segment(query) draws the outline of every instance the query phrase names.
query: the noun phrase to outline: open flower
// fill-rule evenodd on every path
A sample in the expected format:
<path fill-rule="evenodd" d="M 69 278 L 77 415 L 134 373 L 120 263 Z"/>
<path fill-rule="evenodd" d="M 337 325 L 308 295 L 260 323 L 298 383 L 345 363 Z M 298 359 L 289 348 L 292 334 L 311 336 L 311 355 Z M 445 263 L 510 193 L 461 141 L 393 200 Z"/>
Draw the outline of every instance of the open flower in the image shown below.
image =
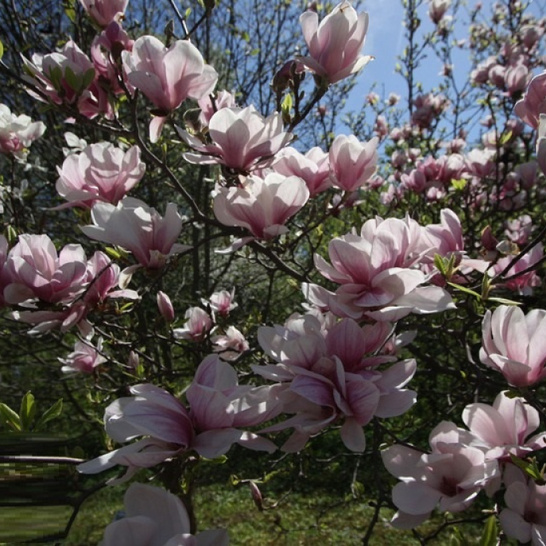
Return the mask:
<path fill-rule="evenodd" d="M 304 181 L 296 176 L 286 177 L 276 173 L 269 173 L 264 180 L 257 176 L 249 176 L 241 187 L 219 188 L 214 201 L 214 212 L 219 221 L 225 225 L 243 227 L 249 230 L 254 237 L 261 239 L 271 239 L 288 231 L 284 224 L 305 205 L 309 197 L 309 191 Z"/>
<path fill-rule="evenodd" d="M 72 154 L 66 158 L 61 168 L 57 168 L 59 176 L 56 186 L 57 191 L 68 203 L 63 207 L 74 206 L 91 207 L 95 202 L 104 201 L 115 205 L 144 177 L 145 165 L 140 159 L 140 148 L 134 146 L 125 151 L 107 142 L 102 142 L 87 146 L 80 154 Z"/>
<path fill-rule="evenodd" d="M 122 58 L 124 67 L 129 83 L 141 91 L 162 113 L 166 114 L 178 108 L 187 97 L 197 100 L 211 93 L 217 81 L 217 72 L 210 66 L 205 64 L 203 57 L 197 48 L 187 40 L 177 40 L 168 48 L 159 40 L 152 36 L 143 36 L 134 42 L 132 51 L 122 51 Z"/>
<path fill-rule="evenodd" d="M 133 253 L 138 262 L 145 267 L 153 269 L 162 267 L 170 256 L 186 250 L 187 246 L 176 243 L 182 228 L 182 220 L 173 203 L 169 203 L 164 217 L 140 200 L 126 197 L 115 206 L 109 203 L 98 203 L 93 206 L 91 213 L 93 224 L 80 228 L 88 237 L 103 242 L 120 246 Z"/>
<path fill-rule="evenodd" d="M 125 513 L 124 517 L 113 522 L 106 527 L 103 540 L 101 546 L 228 546 L 229 540 L 227 532 L 221 529 L 204 531 L 195 535 L 190 534 L 190 518 L 184 505 L 178 497 L 160 488 L 138 483 L 132 483 L 128 488 L 124 497 Z"/>
<path fill-rule="evenodd" d="M 80 0 L 81 4 L 89 16 L 95 23 L 101 27 L 106 27 L 113 21 L 118 21 L 122 18 L 128 3 L 128 0 Z"/>
<path fill-rule="evenodd" d="M 33 141 L 41 137 L 46 128 L 44 122 L 33 122 L 29 116 L 12 114 L 8 106 L 0 103 L 0 152 L 6 154 L 11 154 L 20 159 L 24 159 L 25 155 L 25 149 L 29 147 Z"/>
<path fill-rule="evenodd" d="M 266 159 L 271 159 L 286 143 L 291 136 L 283 130 L 282 117 L 280 113 L 275 113 L 264 119 L 252 105 L 246 108 L 228 107 L 220 109 L 209 120 L 209 133 L 212 143 L 206 144 L 184 131 L 180 131 L 181 136 L 196 153 L 190 152 L 183 154 L 185 160 L 190 163 L 201 164 L 222 164 L 245 175 Z"/>
<path fill-rule="evenodd" d="M 322 76 L 331 84 L 341 80 L 357 72 L 371 60 L 371 56 L 362 56 L 360 53 L 363 46 L 368 26 L 368 13 L 357 14 L 349 2 L 345 1 L 335 7 L 333 11 L 322 20 L 319 25 L 318 14 L 314 11 L 308 10 L 300 16 L 300 22 L 303 34 L 309 50 L 309 56 L 300 58 L 301 62 L 317 75 Z"/>
<path fill-rule="evenodd" d="M 522 310 L 516 306 L 501 305 L 493 313 L 487 311 L 482 324 L 483 345 L 480 351 L 480 359 L 482 363 L 502 373 L 509 384 L 518 387 L 523 387 L 532 385 L 546 377 L 546 338 L 544 334 L 546 326 L 546 311 L 541 309 L 535 309 L 524 315 Z"/>

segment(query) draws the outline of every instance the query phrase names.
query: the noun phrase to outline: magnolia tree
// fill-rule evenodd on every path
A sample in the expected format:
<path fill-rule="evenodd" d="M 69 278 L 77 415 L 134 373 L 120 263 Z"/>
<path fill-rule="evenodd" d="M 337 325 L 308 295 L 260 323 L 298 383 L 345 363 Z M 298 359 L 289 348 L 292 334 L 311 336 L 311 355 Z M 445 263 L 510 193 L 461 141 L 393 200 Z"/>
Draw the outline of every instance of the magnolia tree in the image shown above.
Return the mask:
<path fill-rule="evenodd" d="M 228 544 L 229 529 L 201 530 L 192 502 L 194 469 L 234 454 L 239 461 L 251 460 L 253 451 L 300 456 L 329 440 L 338 454 L 351 453 L 356 464 L 350 486 L 357 502 L 370 502 L 374 510 L 361 541 L 368 543 L 381 516 L 392 518 L 391 526 L 411 530 L 423 544 L 442 530 L 467 520 L 484 525 L 483 544 L 496 544 L 499 536 L 540 545 L 546 543 L 546 488 L 540 463 L 546 440 L 542 394 L 546 360 L 546 314 L 542 279 L 546 153 L 546 83 L 541 46 L 546 24 L 515 1 L 494 5 L 490 20 L 479 5 L 467 12 L 470 34 L 462 40 L 452 19 L 462 8 L 434 0 L 426 6 L 405 2 L 407 46 L 397 68 L 408 85 L 407 103 L 394 93 L 382 96 L 370 89 L 364 109 L 346 119 L 354 134 L 334 134 L 340 126 L 329 109 L 331 98 L 373 59 L 361 53 L 371 20 L 347 1 L 320 11 L 314 3 L 298 17 L 301 31 L 293 57 L 282 58 L 267 76 L 269 94 L 253 105 L 254 87 L 241 85 L 225 63 L 241 56 L 210 44 L 215 17 L 222 21 L 223 6 L 205 3 L 201 12 L 181 14 L 172 3 L 174 18 L 164 35 L 137 35 L 126 12 L 128 1 L 82 1 L 78 8 L 96 29 L 90 43 L 69 38 L 52 51 L 22 54 L 22 73 L 3 61 L 1 74 L 67 124 L 56 170 L 39 167 L 46 181 L 39 202 L 47 219 L 36 222 L 25 174 L 39 169 L 32 153 L 56 128 L 0 104 L 0 149 L 6 169 L 1 188 L 5 234 L 0 237 L 0 302 L 5 311 L 6 331 L 24 331 L 37 343 L 53 339 L 47 351 L 78 415 L 90 420 L 103 412 L 107 443 L 89 448 L 89 460 L 75 461 L 81 475 L 95 474 L 115 488 L 133 478 L 153 484 L 132 483 L 125 493 L 126 516 L 105 528 L 103 544 Z M 60 412 L 60 403 L 35 420 L 33 396 L 26 394 L 19 413 L 2 403 L 2 421 L 16 433 L 38 430 Z M 425 55 L 434 55 L 442 69 L 437 86 L 426 91 L 417 74 Z M 273 478 L 265 457 L 261 474 L 246 477 L 257 505 L 266 506 L 259 484 Z M 269 66 L 264 50 L 243 53 L 260 78 Z M 466 51 L 473 69 L 466 75 L 457 73 L 451 56 Z M 419 529 L 438 512 L 444 515 L 432 536 Z M 355 494 L 362 480 L 370 498 Z M 359 474 L 360 460 L 375 472 Z"/>

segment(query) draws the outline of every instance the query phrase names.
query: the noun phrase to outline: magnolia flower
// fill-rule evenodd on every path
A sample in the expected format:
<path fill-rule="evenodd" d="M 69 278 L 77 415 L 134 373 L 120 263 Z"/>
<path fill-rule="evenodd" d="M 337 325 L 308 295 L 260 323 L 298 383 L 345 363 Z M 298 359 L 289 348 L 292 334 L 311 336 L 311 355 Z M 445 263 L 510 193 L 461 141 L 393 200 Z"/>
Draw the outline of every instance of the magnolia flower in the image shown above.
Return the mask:
<path fill-rule="evenodd" d="M 86 147 L 81 153 L 68 155 L 61 168 L 57 167 L 59 178 L 56 185 L 57 192 L 69 203 L 61 207 L 78 206 L 90 208 L 97 202 L 104 201 L 115 205 L 144 177 L 145 165 L 140 159 L 140 148 L 134 146 L 125 151 L 107 142 L 101 142 Z"/>
<path fill-rule="evenodd" d="M 91 45 L 90 54 L 93 64 L 99 76 L 101 76 L 101 85 L 109 85 L 109 90 L 115 94 L 122 94 L 126 91 L 120 83 L 120 76 L 119 57 L 122 51 L 132 51 L 134 42 L 123 28 L 117 22 L 113 21 L 98 35 L 94 39 Z M 132 86 L 127 82 L 125 82 L 127 88 L 132 89 Z"/>
<path fill-rule="evenodd" d="M 87 13 L 94 22 L 101 27 L 106 27 L 113 21 L 119 21 L 123 16 L 129 0 L 80 0 L 81 4 Z"/>
<path fill-rule="evenodd" d="M 40 94 L 29 88 L 28 93 L 39 101 L 48 100 L 55 104 L 67 104 L 75 106 L 84 117 L 92 118 L 102 113 L 108 117 L 112 117 L 113 111 L 105 91 L 97 84 L 94 66 L 89 57 L 70 39 L 59 52 L 44 55 L 36 54 L 32 55 L 32 62 L 23 57 L 23 60 L 27 74 L 26 79 L 38 89 Z"/>
<path fill-rule="evenodd" d="M 11 154 L 19 159 L 24 159 L 25 155 L 25 151 L 32 143 L 35 140 L 42 136 L 46 128 L 44 122 L 33 122 L 29 116 L 12 114 L 9 108 L 5 104 L 0 104 L 0 152 L 6 154 Z"/>
<path fill-rule="evenodd" d="M 122 52 L 123 63 L 129 83 L 141 91 L 160 110 L 167 113 L 179 107 L 186 98 L 199 99 L 210 94 L 216 84 L 217 78 L 217 72 L 210 66 L 205 64 L 203 57 L 197 48 L 187 40 L 177 40 L 167 49 L 162 42 L 152 36 L 143 36 L 135 41 L 131 52 L 126 51 Z"/>
<path fill-rule="evenodd" d="M 179 131 L 182 137 L 190 147 L 194 149 L 197 153 L 190 152 L 183 154 L 184 159 L 190 163 L 201 164 L 220 164 L 244 174 L 254 169 L 260 163 L 271 158 L 283 147 L 291 136 L 283 130 L 282 114 L 276 113 L 264 119 L 252 106 L 244 108 L 228 107 L 220 109 L 209 120 L 209 134 L 212 144 L 205 144 L 185 131 Z"/>
<path fill-rule="evenodd" d="M 127 490 L 124 497 L 124 517 L 113 522 L 106 527 L 101 546 L 229 546 L 229 537 L 225 530 L 209 530 L 201 532 L 194 536 L 190 532 L 190 519 L 186 509 L 180 498 L 160 488 L 138 483 L 132 483 Z"/>
<path fill-rule="evenodd" d="M 155 209 L 147 206 L 144 202 L 133 198 L 126 197 L 115 206 L 108 203 L 96 203 L 91 210 L 92 225 L 85 226 L 81 228 L 88 237 L 106 243 L 118 245 L 133 253 L 138 262 L 143 266 L 151 269 L 160 268 L 165 264 L 167 258 L 188 249 L 187 246 L 176 243 L 182 228 L 182 220 L 173 203 L 167 205 L 165 216 L 161 217 Z"/>
<path fill-rule="evenodd" d="M 444 15 L 449 8 L 451 4 L 451 0 L 430 0 L 428 14 L 433 23 L 437 24 L 443 19 Z"/>
<path fill-rule="evenodd" d="M 503 509 L 499 516 L 500 525 L 508 537 L 516 539 L 521 544 L 531 542 L 532 546 L 540 546 L 546 544 L 546 485 L 539 485 L 519 472 L 513 471 L 511 480 L 507 487 L 504 498 L 507 508 Z"/>
<path fill-rule="evenodd" d="M 79 245 L 71 244 L 64 247 L 59 254 L 50 238 L 46 235 L 32 235 L 24 234 L 19 236 L 19 242 L 9 251 L 4 267 L 6 283 L 4 294 L 5 301 L 11 304 L 29 303 L 36 298 L 48 303 L 69 302 L 73 300 L 75 296 L 83 291 L 87 283 L 87 261 L 83 248 Z"/>
<path fill-rule="evenodd" d="M 360 52 L 363 46 L 368 26 L 368 13 L 357 14 L 349 2 L 345 1 L 335 7 L 333 11 L 322 20 L 319 25 L 318 14 L 314 11 L 308 10 L 300 16 L 300 22 L 303 34 L 309 50 L 309 56 L 300 58 L 302 63 L 317 75 L 322 76 L 331 84 L 341 80 L 357 72 L 373 58 L 369 56 L 362 56 Z"/>
<path fill-rule="evenodd" d="M 509 384 L 518 387 L 524 387 L 532 385 L 546 378 L 546 338 L 543 333 L 546 326 L 546 311 L 541 309 L 535 309 L 524 315 L 522 310 L 516 306 L 501 305 L 493 313 L 486 311 L 482 326 L 483 344 L 480 350 L 480 359 L 482 363 L 502 373 Z"/>
<path fill-rule="evenodd" d="M 212 328 L 213 322 L 209 314 L 204 310 L 198 307 L 190 307 L 185 314 L 186 322 L 182 328 L 177 328 L 173 330 L 174 338 L 196 341 L 202 341 Z"/>
<path fill-rule="evenodd" d="M 156 296 L 156 300 L 160 313 L 166 322 L 170 323 L 174 321 L 175 315 L 174 309 L 170 298 L 167 294 L 162 291 L 158 291 Z"/>
<path fill-rule="evenodd" d="M 234 301 L 235 289 L 231 290 L 233 291 L 222 290 L 213 293 L 208 301 L 203 299 L 202 302 L 205 305 L 209 305 L 213 313 L 223 317 L 227 317 L 231 311 L 238 307 L 238 304 Z"/>
<path fill-rule="evenodd" d="M 372 356 L 384 343 L 391 331 L 390 325 L 378 323 L 361 328 L 354 320 L 346 319 L 332 325 L 322 325 L 315 316 L 291 317 L 285 327 L 261 327 L 258 333 L 258 339 L 265 352 L 276 361 L 276 365 L 253 366 L 253 371 L 269 380 L 278 381 L 282 387 L 283 412 L 296 414 L 287 420 L 265 430 L 271 432 L 293 427 L 294 432 L 282 449 L 286 451 L 297 451 L 302 449 L 309 438 L 331 424 L 342 421 L 341 438 L 348 449 L 358 452 L 365 450 L 365 436 L 362 428 L 375 416 L 390 417 L 404 413 L 415 402 L 415 392 L 403 389 L 415 372 L 415 361 L 409 360 L 397 363 L 384 370 L 379 370 L 378 366 L 395 360 L 389 356 Z"/>
<path fill-rule="evenodd" d="M 271 239 L 287 232 L 288 228 L 284 224 L 304 206 L 309 197 L 309 191 L 303 180 L 295 176 L 285 177 L 276 173 L 269 173 L 264 180 L 256 176 L 249 176 L 241 187 L 218 188 L 218 192 L 214 200 L 214 212 L 218 220 L 224 225 L 244 227 L 250 231 L 254 237 L 261 239 Z"/>
<path fill-rule="evenodd" d="M 457 443 L 443 443 L 440 450 L 436 450 L 429 454 L 420 452 L 412 448 L 400 445 L 393 445 L 382 452 L 382 458 L 386 468 L 390 473 L 402 481 L 393 488 L 392 495 L 393 502 L 399 510 L 391 522 L 393 526 L 403 529 L 413 528 L 426 520 L 437 505 L 441 511 L 458 512 L 465 510 L 473 501 L 479 492 L 494 478 L 498 475 L 498 467 L 496 461 L 486 461 L 484 451 Z"/>
<path fill-rule="evenodd" d="M 220 354 L 218 355 L 224 360 L 231 361 L 237 359 L 241 354 L 249 349 L 249 345 L 247 340 L 239 330 L 233 326 L 229 326 L 226 330 L 225 334 L 213 336 L 211 339 L 213 346 L 213 351 Z"/>
<path fill-rule="evenodd" d="M 424 272 L 415 269 L 420 257 L 426 253 L 427 247 L 423 245 L 422 228 L 414 221 L 407 218 L 403 220 L 391 218 L 385 220 L 378 218 L 367 221 L 362 227 L 360 235 L 353 233 L 334 238 L 329 244 L 330 265 L 319 255 L 315 255 L 315 266 L 324 277 L 341 286 L 333 293 L 313 284 L 304 284 L 303 289 L 308 301 L 321 309 L 329 309 L 338 316 L 358 319 L 365 316 L 378 320 L 396 320 L 411 313 L 423 314 L 442 311 L 453 307 L 452 299 L 444 289 L 434 286 L 421 287 L 428 280 Z"/>
<path fill-rule="evenodd" d="M 364 144 L 359 142 L 357 138 L 353 135 L 349 136 L 339 135 L 333 142 L 329 152 L 330 166 L 332 177 L 332 183 L 334 186 L 349 192 L 354 191 L 364 186 L 372 177 L 376 171 L 378 158 L 377 151 L 378 138 L 375 137 L 370 141 Z"/>
<path fill-rule="evenodd" d="M 72 373 L 77 372 L 89 374 L 93 373 L 94 369 L 108 360 L 101 354 L 102 350 L 102 339 L 99 339 L 95 348 L 89 341 L 76 341 L 73 352 L 68 355 L 65 359 L 60 358 L 58 359 L 63 365 L 61 371 L 65 373 Z"/>
<path fill-rule="evenodd" d="M 532 78 L 523 98 L 517 102 L 514 109 L 516 114 L 526 123 L 535 129 L 538 127 L 539 123 L 540 114 L 546 114 L 546 71 Z"/>
<path fill-rule="evenodd" d="M 276 155 L 271 167 L 274 171 L 285 176 L 296 176 L 304 180 L 309 191 L 311 197 L 331 187 L 329 155 L 316 146 L 303 155 L 294 148 L 290 147 L 285 147 Z"/>
<path fill-rule="evenodd" d="M 508 458 L 510 453 L 518 457 L 523 457 L 530 452 L 546 447 L 546 433 L 541 433 L 527 439 L 530 434 L 539 427 L 540 423 L 539 413 L 536 409 L 526 403 L 524 399 L 519 397 L 512 398 L 507 396 L 506 392 L 501 392 L 495 399 L 493 405 L 478 403 L 471 404 L 465 407 L 462 415 L 463 421 L 475 439 L 471 441 L 471 445 L 484 450 L 487 459 L 493 459 Z"/>
<path fill-rule="evenodd" d="M 186 392 L 189 409 L 167 391 L 150 384 L 143 384 L 130 387 L 132 396 L 116 400 L 106 408 L 104 419 L 106 433 L 115 441 L 125 443 L 139 436 L 145 436 L 136 442 L 77 466 L 79 472 L 94 474 L 118 465 L 129 467 L 126 474 L 115 481 L 119 483 L 126 481 L 141 468 L 147 468 L 191 450 L 206 458 L 215 458 L 225 454 L 235 442 L 252 450 L 272 452 L 276 449 L 273 443 L 255 434 L 238 428 L 255 426 L 278 415 L 281 408 L 276 386 L 253 387 L 249 386 L 239 386 L 235 369 L 215 355 L 209 355 L 200 363 L 193 380 Z"/>

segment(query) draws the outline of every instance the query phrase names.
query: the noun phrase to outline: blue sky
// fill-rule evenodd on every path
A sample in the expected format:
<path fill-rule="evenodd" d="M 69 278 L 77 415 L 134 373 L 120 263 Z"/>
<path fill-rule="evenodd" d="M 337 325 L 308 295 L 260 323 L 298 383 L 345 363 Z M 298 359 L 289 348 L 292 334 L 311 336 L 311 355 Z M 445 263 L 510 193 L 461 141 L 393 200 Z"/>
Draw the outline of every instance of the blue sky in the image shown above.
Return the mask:
<path fill-rule="evenodd" d="M 397 58 L 402 52 L 405 45 L 404 32 L 402 21 L 404 15 L 400 0 L 364 0 L 363 10 L 368 12 L 370 19 L 369 28 L 363 53 L 374 56 L 375 60 L 367 65 L 358 77 L 358 83 L 350 98 L 349 105 L 358 108 L 362 105 L 362 98 L 368 93 L 373 82 L 384 84 L 386 94 L 392 91 L 404 96 L 406 88 L 403 78 L 394 72 Z M 427 64 L 426 69 L 418 72 L 418 76 L 425 85 L 425 89 L 439 81 L 438 74 L 441 68 L 439 62 Z M 469 64 L 464 55 L 457 55 L 455 59 L 454 70 L 463 78 L 468 77 Z M 533 0 L 528 8 L 530 12 L 537 17 L 546 16 L 546 0 Z M 432 30 L 433 26 L 427 15 L 427 2 L 421 8 L 422 27 L 427 30 Z M 458 39 L 465 38 L 467 34 L 464 21 L 459 21 L 455 26 L 455 34 Z M 486 14 L 490 13 L 491 0 L 482 0 L 482 12 Z M 468 0 L 469 5 L 473 6 L 476 0 Z"/>

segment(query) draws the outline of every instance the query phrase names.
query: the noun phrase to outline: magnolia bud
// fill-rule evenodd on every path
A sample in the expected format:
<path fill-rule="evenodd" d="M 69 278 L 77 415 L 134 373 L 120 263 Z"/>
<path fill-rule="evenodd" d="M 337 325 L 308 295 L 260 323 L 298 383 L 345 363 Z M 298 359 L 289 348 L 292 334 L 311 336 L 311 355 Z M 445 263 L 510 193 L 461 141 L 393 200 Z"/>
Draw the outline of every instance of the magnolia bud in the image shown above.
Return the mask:
<path fill-rule="evenodd" d="M 171 301 L 168 295 L 161 291 L 157 292 L 157 303 L 160 313 L 167 323 L 170 323 L 174 321 L 175 315 L 174 309 Z"/>

